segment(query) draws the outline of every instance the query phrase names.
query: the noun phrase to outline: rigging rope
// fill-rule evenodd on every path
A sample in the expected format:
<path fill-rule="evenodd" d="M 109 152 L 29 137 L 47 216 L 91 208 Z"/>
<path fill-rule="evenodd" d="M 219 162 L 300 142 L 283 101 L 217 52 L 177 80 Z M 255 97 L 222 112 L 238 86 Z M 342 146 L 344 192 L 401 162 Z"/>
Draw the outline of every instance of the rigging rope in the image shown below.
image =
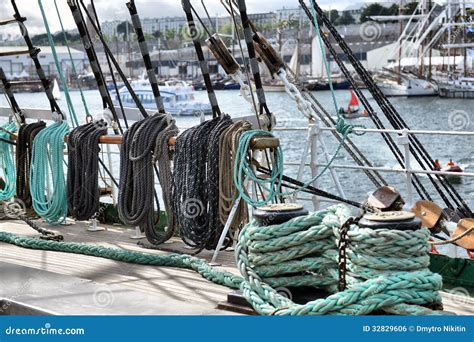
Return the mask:
<path fill-rule="evenodd" d="M 379 106 L 387 117 L 387 118 L 395 129 L 408 129 L 406 123 L 378 87 L 368 73 L 353 54 L 350 49 L 334 27 L 314 0 L 310 0 L 318 16 L 324 23 L 338 43 L 341 48 L 348 57 L 350 61 L 359 75 L 367 85 L 369 90 Z M 413 135 L 409 135 L 410 145 L 410 151 L 423 169 L 434 170 L 433 160 L 425 148 L 420 142 L 417 137 Z M 439 175 L 435 175 L 444 189 L 458 207 L 463 214 L 469 217 L 473 215 L 469 207 L 453 186 L 446 178 Z M 434 178 L 430 174 L 429 178 L 432 184 L 449 208 L 454 208 L 444 192 L 438 185 Z M 299 0 L 310 18 L 312 17 L 308 12 L 303 0 Z M 313 17 L 312 23 L 317 19 Z M 327 47 L 331 44 L 326 43 Z"/>
<path fill-rule="evenodd" d="M 173 162 L 174 168 L 173 178 L 172 207 L 175 214 L 180 231 L 180 235 L 184 242 L 200 251 L 205 248 L 212 249 L 216 247 L 217 241 L 223 228 L 220 218 L 219 205 L 219 140 L 224 131 L 233 123 L 229 115 L 222 115 L 185 131 L 177 137 Z"/>
<path fill-rule="evenodd" d="M 54 4 L 56 12 L 60 25 L 63 36 L 64 41 L 68 51 L 69 59 L 71 63 L 71 67 L 73 72 L 74 77 L 75 77 L 80 94 L 82 103 L 86 114 L 86 117 L 91 117 L 91 115 L 88 108 L 82 88 L 78 73 L 76 69 L 74 60 L 71 51 L 69 42 L 66 31 L 64 28 L 60 13 L 57 5 L 57 1 L 55 0 L 54 0 Z"/>
<path fill-rule="evenodd" d="M 53 38 L 51 34 L 47 18 L 43 7 L 42 0 L 38 0 L 38 3 L 43 20 L 44 26 L 46 30 L 48 40 L 59 77 L 62 88 L 65 94 L 71 120 L 73 126 L 77 126 L 79 125 L 73 103 L 72 102 L 67 84 L 67 81 L 64 76 L 61 64 L 57 55 L 55 43 Z"/>
<path fill-rule="evenodd" d="M 121 157 L 120 162 L 120 181 L 117 207 L 121 219 L 127 224 L 139 227 L 144 231 L 149 242 L 155 245 L 163 243 L 173 235 L 176 225 L 168 198 L 171 191 L 171 174 L 168 143 L 170 137 L 178 135 L 178 131 L 174 119 L 170 119 L 169 114 L 157 113 L 135 123 L 124 133 L 120 150 Z M 159 172 L 159 179 L 162 189 L 163 198 L 168 219 L 168 229 L 163 236 L 156 232 L 154 216 L 155 211 L 154 204 L 155 185 L 154 178 L 154 165 L 158 160 Z M 158 199 L 155 194 L 158 214 L 160 210 Z"/>

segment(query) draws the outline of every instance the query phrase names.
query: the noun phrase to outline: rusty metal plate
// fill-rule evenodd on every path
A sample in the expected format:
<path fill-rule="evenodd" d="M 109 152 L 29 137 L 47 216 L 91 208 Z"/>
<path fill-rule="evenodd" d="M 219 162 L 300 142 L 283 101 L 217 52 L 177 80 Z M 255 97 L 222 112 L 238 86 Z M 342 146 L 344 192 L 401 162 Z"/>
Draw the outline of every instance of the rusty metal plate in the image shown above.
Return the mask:
<path fill-rule="evenodd" d="M 398 199 L 402 199 L 399 193 L 395 188 L 388 186 L 383 186 L 378 189 L 371 194 L 368 199 L 368 204 L 373 207 L 381 209 L 385 209 L 390 208 Z"/>
<path fill-rule="evenodd" d="M 442 215 L 442 209 L 436 204 L 430 201 L 422 200 L 415 203 L 411 210 L 417 217 L 421 219 L 423 227 L 432 228 L 436 226 L 440 219 Z"/>
<path fill-rule="evenodd" d="M 464 233 L 469 229 L 473 227 L 474 227 L 474 219 L 470 218 L 466 218 L 459 221 L 451 237 L 452 238 L 454 238 Z M 474 231 L 473 231 L 455 242 L 458 246 L 460 246 L 469 250 L 474 250 Z"/>

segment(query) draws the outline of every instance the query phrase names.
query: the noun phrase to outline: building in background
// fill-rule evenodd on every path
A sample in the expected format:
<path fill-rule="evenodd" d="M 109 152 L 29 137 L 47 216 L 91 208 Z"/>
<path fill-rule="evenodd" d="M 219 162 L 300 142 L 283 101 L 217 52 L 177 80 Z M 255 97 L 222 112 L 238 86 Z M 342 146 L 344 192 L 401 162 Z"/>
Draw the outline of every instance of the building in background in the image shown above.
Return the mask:
<path fill-rule="evenodd" d="M 0 57 L 0 67 L 2 67 L 8 78 L 30 78 L 34 79 L 38 77 L 36 71 L 33 61 L 28 54 L 24 55 L 4 56 Z M 51 47 L 47 46 L 39 47 L 41 51 L 38 57 L 47 77 L 57 75 L 56 65 L 52 54 Z M 72 66 L 67 48 L 63 46 L 56 46 L 57 55 L 64 74 L 69 81 L 73 77 L 72 72 Z M 71 48 L 71 52 L 73 59 L 74 65 L 79 75 L 87 71 L 89 63 L 85 52 Z M 0 46 L 0 52 L 15 51 L 24 50 L 24 47 L 16 46 Z"/>

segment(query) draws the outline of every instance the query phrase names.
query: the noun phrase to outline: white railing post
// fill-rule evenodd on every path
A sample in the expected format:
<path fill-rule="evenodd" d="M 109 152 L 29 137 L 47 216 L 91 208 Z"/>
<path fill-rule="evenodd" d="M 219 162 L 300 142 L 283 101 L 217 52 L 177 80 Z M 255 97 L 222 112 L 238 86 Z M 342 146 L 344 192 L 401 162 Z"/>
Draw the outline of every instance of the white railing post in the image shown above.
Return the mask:
<path fill-rule="evenodd" d="M 410 149 L 409 134 L 410 134 L 408 130 L 404 129 L 401 135 L 397 137 L 398 144 L 404 146 L 404 153 L 405 175 L 407 197 L 406 199 L 407 205 L 411 206 L 413 203 L 413 193 L 412 178 L 411 157 Z"/>
<path fill-rule="evenodd" d="M 318 136 L 320 133 L 320 126 L 319 122 L 317 122 L 310 127 L 309 135 L 310 145 L 310 165 L 311 173 L 312 177 L 316 177 L 318 173 L 318 163 L 317 159 L 318 149 Z M 320 210 L 320 201 L 318 196 L 314 195 L 313 194 L 312 199 L 314 210 Z M 312 185 L 317 188 L 317 181 L 314 181 Z"/>

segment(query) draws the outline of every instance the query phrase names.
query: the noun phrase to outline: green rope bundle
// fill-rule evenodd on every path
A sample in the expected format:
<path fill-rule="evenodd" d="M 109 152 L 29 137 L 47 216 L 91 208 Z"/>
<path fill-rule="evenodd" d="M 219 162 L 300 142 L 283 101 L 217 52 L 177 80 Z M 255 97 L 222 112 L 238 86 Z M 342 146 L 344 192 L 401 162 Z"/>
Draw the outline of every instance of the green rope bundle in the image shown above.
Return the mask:
<path fill-rule="evenodd" d="M 14 161 L 12 157 L 13 153 L 13 146 L 5 142 L 0 142 L 0 161 L 2 168 L 5 184 L 4 188 L 0 190 L 0 200 L 5 201 L 9 200 L 15 195 L 16 189 L 16 177 L 15 166 Z M 7 140 L 11 139 L 9 132 L 15 132 L 17 128 L 16 124 L 14 122 L 10 122 L 1 126 L 5 130 L 0 130 L 0 138 Z"/>
<path fill-rule="evenodd" d="M 33 207 L 36 213 L 42 217 L 45 221 L 52 224 L 56 224 L 64 222 L 68 214 L 67 203 L 64 164 L 64 152 L 65 144 L 64 140 L 69 131 L 69 125 L 64 121 L 54 123 L 40 131 L 34 140 L 32 154 L 30 172 L 30 188 Z"/>
<path fill-rule="evenodd" d="M 358 315 L 365 314 L 381 309 L 387 312 L 399 314 L 437 314 L 438 312 L 419 306 L 427 304 L 441 304 L 441 299 L 438 293 L 442 285 L 440 276 L 429 271 L 427 267 L 429 233 L 425 230 L 405 232 L 385 229 L 376 230 L 360 229 L 356 226 L 352 226 L 348 238 L 353 239 L 348 249 L 350 286 L 345 291 L 337 292 L 336 286 L 338 277 L 337 266 L 336 238 L 332 230 L 336 232 L 349 215 L 347 208 L 340 206 L 335 206 L 326 210 L 293 219 L 280 225 L 260 227 L 253 222 L 249 224 L 242 230 L 236 250 L 237 265 L 244 279 L 241 288 L 244 296 L 257 312 L 264 315 L 317 315 L 340 314 Z M 312 301 L 302 305 L 293 302 L 275 287 L 286 287 L 309 286 L 328 289 L 332 293 L 329 297 Z M 324 241 L 330 241 L 330 246 L 325 245 Z M 325 240 L 319 238 L 325 235 Z"/>

